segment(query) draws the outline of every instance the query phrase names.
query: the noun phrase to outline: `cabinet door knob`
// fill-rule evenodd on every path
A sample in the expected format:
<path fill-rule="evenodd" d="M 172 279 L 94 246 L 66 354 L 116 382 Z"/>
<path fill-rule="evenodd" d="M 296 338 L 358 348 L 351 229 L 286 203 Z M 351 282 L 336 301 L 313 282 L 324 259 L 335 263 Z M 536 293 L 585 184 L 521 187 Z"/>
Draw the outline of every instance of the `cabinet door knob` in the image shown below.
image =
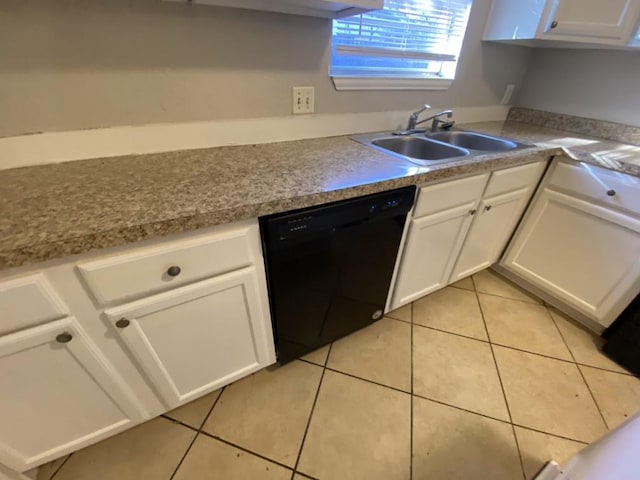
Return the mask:
<path fill-rule="evenodd" d="M 70 333 L 66 332 L 64 332 L 56 336 L 56 341 L 59 343 L 67 343 L 71 341 L 73 337 Z"/>
<path fill-rule="evenodd" d="M 172 277 L 175 277 L 181 273 L 181 268 L 178 266 L 170 266 L 167 271 L 167 274 Z"/>
<path fill-rule="evenodd" d="M 551 29 L 555 29 L 558 25 L 558 21 L 555 20 L 551 22 L 550 27 Z"/>
<path fill-rule="evenodd" d="M 606 196 L 614 196 L 616 195 L 616 191 L 612 189 L 608 189 L 610 190 L 607 190 L 606 194 L 608 195 Z"/>
<path fill-rule="evenodd" d="M 475 209 L 471 209 L 473 210 L 469 210 L 469 215 L 471 216 L 475 215 L 475 214 L 477 210 Z"/>
<path fill-rule="evenodd" d="M 115 325 L 119 328 L 125 328 L 129 326 L 130 325 L 130 321 L 129 320 L 125 318 L 122 318 L 115 322 Z"/>
<path fill-rule="evenodd" d="M 486 205 L 484 208 L 485 211 L 490 211 L 492 207 L 491 205 Z"/>

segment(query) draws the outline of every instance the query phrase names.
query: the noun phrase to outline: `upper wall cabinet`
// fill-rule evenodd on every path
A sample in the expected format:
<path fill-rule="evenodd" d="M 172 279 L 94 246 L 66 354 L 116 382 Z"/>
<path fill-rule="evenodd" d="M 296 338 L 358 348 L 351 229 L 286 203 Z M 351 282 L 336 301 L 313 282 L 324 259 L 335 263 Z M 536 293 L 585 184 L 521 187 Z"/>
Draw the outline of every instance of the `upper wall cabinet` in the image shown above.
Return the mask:
<path fill-rule="evenodd" d="M 341 1 L 325 0 L 271 0 L 267 1 L 263 0 L 191 0 L 195 3 L 216 6 L 221 6 L 284 13 L 307 16 L 321 17 L 335 19 L 365 13 L 368 11 L 382 9 L 384 5 L 384 0 L 345 0 Z"/>
<path fill-rule="evenodd" d="M 595 47 L 600 46 L 615 46 L 619 47 L 634 46 L 634 40 L 640 15 L 640 0 L 524 0 L 516 2 L 512 0 L 494 0 L 484 35 L 484 40 L 504 41 L 531 46 Z"/>

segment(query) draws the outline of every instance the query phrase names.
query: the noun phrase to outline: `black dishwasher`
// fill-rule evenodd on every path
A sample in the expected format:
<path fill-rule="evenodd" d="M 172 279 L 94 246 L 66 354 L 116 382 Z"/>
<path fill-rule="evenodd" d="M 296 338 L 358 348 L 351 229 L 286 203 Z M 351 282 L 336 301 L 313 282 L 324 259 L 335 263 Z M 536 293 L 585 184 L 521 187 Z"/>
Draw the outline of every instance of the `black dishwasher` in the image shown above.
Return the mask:
<path fill-rule="evenodd" d="M 303 355 L 369 324 L 382 317 L 407 214 L 413 204 L 416 188 L 412 186 L 368 196 L 261 218 L 260 223 L 264 249 L 271 311 L 279 362 L 283 364 Z"/>

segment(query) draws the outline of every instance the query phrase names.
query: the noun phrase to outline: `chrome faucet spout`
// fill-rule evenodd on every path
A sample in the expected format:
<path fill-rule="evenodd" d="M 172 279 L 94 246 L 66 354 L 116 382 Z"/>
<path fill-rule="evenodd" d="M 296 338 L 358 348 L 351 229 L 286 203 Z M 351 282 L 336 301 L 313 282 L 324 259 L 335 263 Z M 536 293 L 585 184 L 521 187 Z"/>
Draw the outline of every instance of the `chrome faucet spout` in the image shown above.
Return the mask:
<path fill-rule="evenodd" d="M 422 120 L 418 121 L 419 115 L 426 110 L 431 107 L 425 104 L 422 108 L 411 114 L 408 122 L 406 132 L 410 132 L 415 131 L 417 126 L 423 123 L 432 120 L 431 130 L 436 131 L 441 124 L 443 128 L 449 128 L 453 126 L 455 122 L 451 120 L 443 120 L 440 118 L 445 116 L 449 119 L 451 119 L 453 115 L 453 110 L 444 110 L 437 113 Z"/>

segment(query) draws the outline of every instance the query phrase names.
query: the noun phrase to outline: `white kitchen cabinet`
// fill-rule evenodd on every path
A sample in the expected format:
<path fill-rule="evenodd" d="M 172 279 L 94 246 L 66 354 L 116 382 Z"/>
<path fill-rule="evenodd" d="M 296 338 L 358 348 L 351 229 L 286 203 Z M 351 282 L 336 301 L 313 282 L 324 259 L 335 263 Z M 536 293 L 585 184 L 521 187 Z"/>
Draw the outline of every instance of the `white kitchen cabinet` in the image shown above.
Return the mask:
<path fill-rule="evenodd" d="M 536 199 L 510 246 L 502 265 L 509 271 L 605 327 L 610 325 L 640 286 L 640 219 L 606 206 L 597 205 L 591 200 L 584 200 L 546 188 Z"/>
<path fill-rule="evenodd" d="M 477 210 L 477 205 L 489 179 L 489 173 L 426 186 L 420 188 L 405 235 L 405 240 L 400 252 L 393 284 L 393 291 L 386 310 L 392 310 L 434 291 L 446 286 L 453 267 L 473 217 Z"/>
<path fill-rule="evenodd" d="M 450 274 L 474 215 L 477 210 L 477 200 L 472 200 L 460 206 L 411 221 L 394 291 L 391 310 L 395 309 L 447 285 Z"/>
<path fill-rule="evenodd" d="M 511 0 L 494 0 L 484 35 L 484 40 L 505 41 L 535 46 L 580 46 L 578 44 L 620 46 L 625 46 L 631 42 L 636 31 L 640 14 L 640 0 L 527 0 L 515 2 Z"/>
<path fill-rule="evenodd" d="M 173 288 L 244 267 L 262 261 L 259 243 L 259 235 L 256 223 L 241 222 L 234 224 L 219 226 L 209 234 L 161 242 L 151 246 L 131 249 L 117 255 L 112 255 L 81 263 L 77 267 L 88 288 L 100 305 L 108 305 L 119 303 Z"/>
<path fill-rule="evenodd" d="M 0 281 L 0 367 L 0 390 L 3 396 L 0 411 L 0 478 L 9 472 L 17 479 L 25 471 L 110 436 L 276 362 L 274 350 L 258 222 L 254 219 L 180 234 L 164 239 L 139 242 L 135 247 L 127 245 L 36 268 L 14 270 Z M 125 329 L 115 325 L 124 318 L 130 323 Z"/>
<path fill-rule="evenodd" d="M 257 267 L 249 267 L 173 290 L 105 311 L 106 315 L 169 409 L 185 403 L 257 370 L 273 362 L 273 350 L 267 306 L 262 302 Z"/>
<path fill-rule="evenodd" d="M 73 317 L 58 320 L 0 337 L 0 390 L 2 394 L 2 406 L 0 410 L 0 463 L 18 471 L 24 471 L 123 430 L 145 418 L 145 412 L 133 397 L 119 376 Z"/>
<path fill-rule="evenodd" d="M 530 192 L 527 188 L 501 195 L 484 199 L 481 202 L 463 246 L 455 264 L 449 283 L 452 283 L 471 275 L 492 265 L 497 261 L 521 216 L 527 201 L 530 197 Z"/>
<path fill-rule="evenodd" d="M 487 268 L 497 262 L 523 213 L 543 172 L 546 162 L 539 162 L 501 170 L 493 172 L 463 245 L 448 283 L 453 283 L 474 273 Z"/>
<path fill-rule="evenodd" d="M 215 6 L 219 6 L 293 14 L 298 15 L 331 18 L 341 18 L 368 12 L 368 11 L 382 9 L 384 6 L 384 0 L 344 0 L 340 1 L 330 0 L 271 0 L 267 1 L 261 0 L 192 0 L 193 3 Z M 187 0 L 171 0 L 174 1 L 189 1 Z"/>
<path fill-rule="evenodd" d="M 422 187 L 419 192 L 405 236 L 405 241 L 400 253 L 393 285 L 393 292 L 386 311 L 395 309 L 494 264 L 498 259 L 520 218 L 547 164 L 545 160 L 474 176 Z"/>
<path fill-rule="evenodd" d="M 35 274 L 12 279 L 0 283 L 0 312 L 2 312 L 2 320 L 0 324 L 0 335 L 9 333 L 42 323 L 64 317 L 68 314 L 68 309 L 50 283 L 41 272 Z"/>

